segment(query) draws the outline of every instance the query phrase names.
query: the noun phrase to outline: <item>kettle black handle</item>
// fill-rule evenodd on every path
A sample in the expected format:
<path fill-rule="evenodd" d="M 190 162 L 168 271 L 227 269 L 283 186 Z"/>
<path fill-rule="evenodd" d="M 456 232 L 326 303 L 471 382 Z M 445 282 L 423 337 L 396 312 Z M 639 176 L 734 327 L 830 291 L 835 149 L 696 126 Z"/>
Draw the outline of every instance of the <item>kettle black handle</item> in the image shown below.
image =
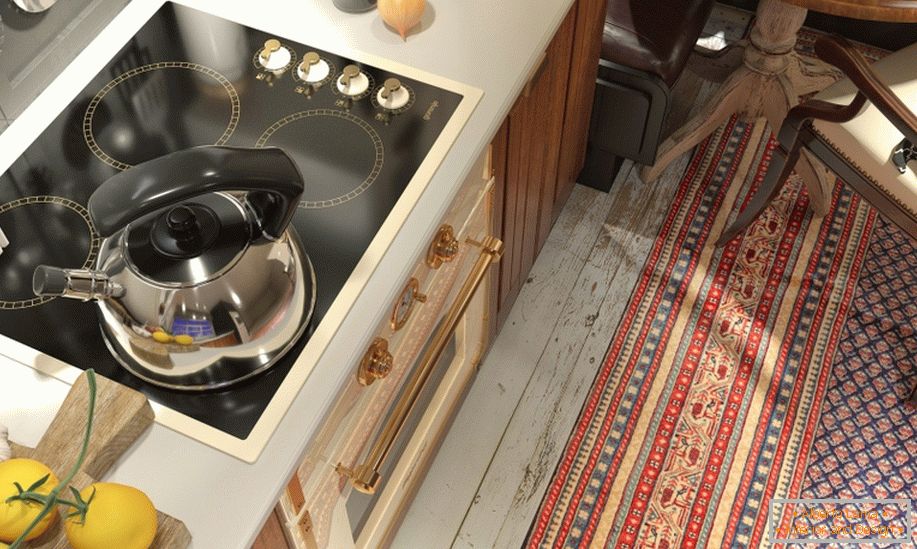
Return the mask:
<path fill-rule="evenodd" d="M 103 237 L 109 237 L 133 221 L 163 208 L 179 204 L 196 196 L 221 191 L 247 191 L 249 203 L 257 214 L 262 230 L 268 237 L 277 238 L 285 231 L 295 211 L 304 188 L 302 176 L 292 159 L 282 150 L 276 147 L 260 148 L 245 148 L 214 146 L 202 146 L 175 152 L 137 165 L 110 178 L 94 191 L 89 200 L 88 211 L 98 233 Z"/>

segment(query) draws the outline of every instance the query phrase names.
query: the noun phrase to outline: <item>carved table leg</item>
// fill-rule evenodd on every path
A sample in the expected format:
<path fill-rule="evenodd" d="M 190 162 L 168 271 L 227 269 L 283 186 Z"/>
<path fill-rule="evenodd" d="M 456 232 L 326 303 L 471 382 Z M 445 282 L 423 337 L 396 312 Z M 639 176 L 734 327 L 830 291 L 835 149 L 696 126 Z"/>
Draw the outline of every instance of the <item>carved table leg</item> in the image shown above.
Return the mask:
<path fill-rule="evenodd" d="M 655 165 L 645 166 L 641 169 L 640 175 L 644 181 L 653 181 L 665 168 L 669 163 L 698 144 L 736 112 L 740 111 L 748 94 L 753 92 L 758 75 L 741 66 L 722 85 L 714 96 L 701 111 L 680 128 L 659 147 Z"/>
<path fill-rule="evenodd" d="M 789 109 L 797 104 L 799 95 L 821 89 L 836 80 L 836 73 L 821 64 L 802 59 L 794 51 L 798 32 L 804 22 L 807 10 L 778 0 L 761 0 L 758 5 L 756 19 L 743 53 L 743 65 L 730 76 L 699 114 L 678 130 L 659 147 L 656 163 L 641 170 L 641 177 L 646 181 L 656 179 L 669 163 L 696 145 L 733 114 L 739 113 L 748 120 L 766 117 L 774 132 L 778 131 Z M 826 212 L 831 190 L 825 170 L 808 152 L 803 152 L 796 168 L 808 187 L 814 212 L 820 216 Z"/>
<path fill-rule="evenodd" d="M 794 52 L 786 74 L 790 81 L 796 94 L 801 97 L 820 91 L 844 76 L 842 72 L 830 65 L 816 58 L 800 56 Z"/>
<path fill-rule="evenodd" d="M 823 216 L 827 213 L 833 188 L 833 180 L 828 171 L 823 165 L 810 151 L 803 149 L 794 169 L 806 186 L 809 193 L 811 207 L 815 215 L 819 217 Z M 788 74 L 778 76 L 772 80 L 775 90 L 769 90 L 764 106 L 764 115 L 774 132 L 778 132 L 790 108 L 796 104 L 798 100 Z"/>

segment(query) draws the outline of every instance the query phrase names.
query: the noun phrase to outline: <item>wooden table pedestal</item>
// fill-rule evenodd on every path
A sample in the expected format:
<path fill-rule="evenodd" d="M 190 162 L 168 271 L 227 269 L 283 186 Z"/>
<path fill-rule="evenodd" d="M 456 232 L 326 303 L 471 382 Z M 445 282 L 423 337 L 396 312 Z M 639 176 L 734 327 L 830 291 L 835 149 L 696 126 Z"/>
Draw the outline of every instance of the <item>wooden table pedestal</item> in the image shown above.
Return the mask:
<path fill-rule="evenodd" d="M 758 6 L 756 19 L 748 40 L 744 42 L 742 63 L 723 83 L 715 95 L 697 115 L 680 128 L 660 146 L 655 164 L 642 168 L 641 175 L 644 181 L 654 180 L 671 161 L 695 146 L 736 113 L 750 122 L 764 116 L 774 132 L 778 131 L 788 111 L 799 102 L 799 97 L 822 89 L 839 78 L 840 72 L 818 61 L 803 58 L 794 51 L 798 32 L 806 17 L 807 9 L 775 0 L 761 0 Z M 811 206 L 817 215 L 825 215 L 832 190 L 827 170 L 806 150 L 795 168 L 808 188 Z"/>

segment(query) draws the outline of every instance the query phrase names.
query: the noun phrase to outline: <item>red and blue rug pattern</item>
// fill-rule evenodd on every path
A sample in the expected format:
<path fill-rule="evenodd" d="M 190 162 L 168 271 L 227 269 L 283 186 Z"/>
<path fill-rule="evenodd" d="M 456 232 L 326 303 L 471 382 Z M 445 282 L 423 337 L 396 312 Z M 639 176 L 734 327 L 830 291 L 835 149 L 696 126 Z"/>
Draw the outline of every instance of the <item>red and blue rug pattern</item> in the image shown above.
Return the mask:
<path fill-rule="evenodd" d="M 754 192 L 766 171 L 774 144 L 765 125 L 732 121 L 697 147 L 611 343 L 531 529 L 528 547 L 757 547 L 768 544 L 772 498 L 905 498 L 917 501 L 917 410 L 905 403 L 917 379 L 917 244 L 838 181 L 827 216 L 813 220 L 804 188 L 794 176 L 768 211 L 744 234 L 718 250 L 712 244 Z"/>

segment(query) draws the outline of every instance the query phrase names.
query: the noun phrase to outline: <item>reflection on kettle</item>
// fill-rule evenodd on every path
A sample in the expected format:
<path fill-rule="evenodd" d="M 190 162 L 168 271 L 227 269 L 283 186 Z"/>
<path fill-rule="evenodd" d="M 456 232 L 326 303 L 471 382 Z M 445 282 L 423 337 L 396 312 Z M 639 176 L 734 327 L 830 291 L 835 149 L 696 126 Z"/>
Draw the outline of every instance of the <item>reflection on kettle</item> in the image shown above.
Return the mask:
<path fill-rule="evenodd" d="M 177 341 L 180 343 L 186 340 L 200 343 L 212 338 L 216 335 L 213 324 L 207 316 L 203 315 L 177 316 L 172 319 L 171 328 L 172 335 L 177 338 L 184 338 Z"/>
<path fill-rule="evenodd" d="M 103 241 L 94 270 L 79 270 L 40 266 L 34 272 L 33 289 L 36 294 L 96 301 L 107 346 L 123 366 L 142 379 L 169 388 L 195 390 L 221 388 L 252 376 L 274 365 L 304 333 L 315 303 L 314 271 L 290 223 L 303 189 L 302 177 L 292 160 L 280 148 L 250 149 L 209 146 L 177 152 L 138 165 L 112 177 L 95 191 L 89 200 L 89 214 Z"/>

